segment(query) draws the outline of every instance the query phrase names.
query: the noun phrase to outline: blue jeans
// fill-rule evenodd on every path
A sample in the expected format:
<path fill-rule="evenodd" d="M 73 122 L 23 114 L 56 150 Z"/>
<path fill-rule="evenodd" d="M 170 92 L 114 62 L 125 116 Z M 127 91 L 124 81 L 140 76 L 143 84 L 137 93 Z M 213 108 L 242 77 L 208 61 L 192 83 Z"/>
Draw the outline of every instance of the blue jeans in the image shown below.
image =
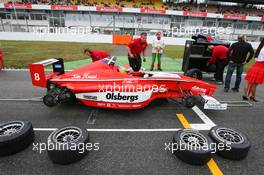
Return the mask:
<path fill-rule="evenodd" d="M 230 84 L 232 76 L 233 73 L 235 68 L 236 68 L 236 80 L 234 88 L 236 89 L 240 89 L 239 88 L 242 78 L 243 68 L 243 64 L 239 63 L 229 63 L 227 72 L 225 80 L 225 89 L 229 89 L 230 88 Z"/>

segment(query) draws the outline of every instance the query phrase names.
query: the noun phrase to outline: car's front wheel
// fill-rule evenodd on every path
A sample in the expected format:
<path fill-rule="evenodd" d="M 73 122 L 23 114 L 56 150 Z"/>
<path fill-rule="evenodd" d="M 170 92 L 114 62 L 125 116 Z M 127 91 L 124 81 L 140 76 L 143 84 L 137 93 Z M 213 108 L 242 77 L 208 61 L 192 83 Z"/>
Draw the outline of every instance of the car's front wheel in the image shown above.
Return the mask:
<path fill-rule="evenodd" d="M 202 80 L 203 76 L 201 71 L 198 69 L 197 68 L 193 68 L 193 69 L 188 70 L 185 75 L 187 76 L 201 80 Z"/>

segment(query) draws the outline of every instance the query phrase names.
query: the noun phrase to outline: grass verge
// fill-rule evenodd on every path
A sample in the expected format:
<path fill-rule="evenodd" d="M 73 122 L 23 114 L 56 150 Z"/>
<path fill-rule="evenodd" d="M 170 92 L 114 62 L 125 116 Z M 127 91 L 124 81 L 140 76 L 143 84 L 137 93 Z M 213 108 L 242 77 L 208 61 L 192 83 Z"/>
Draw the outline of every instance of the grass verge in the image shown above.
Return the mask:
<path fill-rule="evenodd" d="M 83 49 L 88 47 L 93 49 L 104 50 L 110 53 L 119 46 L 110 44 L 87 43 L 67 42 L 58 42 L 36 41 L 6 41 L 0 40 L 0 47 L 3 51 L 4 61 L 6 68 L 28 68 L 28 64 L 42 60 L 50 58 L 64 58 L 65 62 L 70 62 L 67 67 L 70 68 L 75 68 L 77 65 L 85 63 L 85 61 L 77 61 L 87 59 L 83 54 Z M 164 70 L 175 71 L 180 71 L 181 61 L 174 59 L 182 59 L 184 50 L 184 46 L 167 45 L 165 48 L 163 57 L 162 66 Z M 244 67 L 246 72 L 254 62 L 252 59 L 251 62 Z M 127 63 L 127 60 L 121 56 L 121 63 Z M 146 62 L 148 63 L 143 63 L 143 66 L 149 67 L 150 62 Z M 73 62 L 73 66 L 69 65 Z"/>

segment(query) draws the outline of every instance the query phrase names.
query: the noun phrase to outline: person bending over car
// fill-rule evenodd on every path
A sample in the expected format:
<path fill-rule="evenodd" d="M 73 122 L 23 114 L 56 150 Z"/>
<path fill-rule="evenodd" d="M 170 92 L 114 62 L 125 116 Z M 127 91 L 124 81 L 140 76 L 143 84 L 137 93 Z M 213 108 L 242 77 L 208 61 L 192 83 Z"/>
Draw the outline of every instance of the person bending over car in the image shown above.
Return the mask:
<path fill-rule="evenodd" d="M 93 63 L 94 62 L 110 56 L 110 54 L 104 51 L 100 50 L 92 50 L 88 48 L 84 50 L 84 54 L 89 57 L 91 57 Z"/>
<path fill-rule="evenodd" d="M 146 61 L 145 52 L 146 49 L 148 44 L 147 43 L 147 33 L 143 32 L 142 34 L 141 32 L 140 38 L 133 39 L 128 45 L 127 47 L 128 53 L 128 58 L 129 64 L 132 68 L 136 72 L 140 70 L 142 62 L 140 54 L 143 53 L 143 59 L 144 63 Z"/>
<path fill-rule="evenodd" d="M 227 72 L 225 82 L 224 92 L 228 92 L 230 87 L 231 78 L 235 68 L 236 68 L 236 79 L 235 86 L 231 89 L 235 92 L 239 92 L 239 88 L 243 71 L 243 66 L 251 60 L 254 54 L 254 51 L 251 44 L 245 41 L 245 36 L 243 35 L 239 35 L 238 38 L 238 42 L 232 44 L 228 50 L 227 55 L 227 56 L 229 59 L 229 63 Z M 248 57 L 248 53 L 250 53 L 250 54 Z M 232 53 L 232 55 L 229 54 Z"/>
<path fill-rule="evenodd" d="M 225 67 L 228 65 L 228 61 L 227 54 L 228 48 L 222 45 L 212 46 L 212 45 L 208 47 L 209 50 L 212 54 L 211 58 L 208 60 L 207 65 L 208 67 L 213 64 L 217 65 L 216 66 L 216 69 L 215 78 L 218 84 L 223 84 L 223 75 Z"/>

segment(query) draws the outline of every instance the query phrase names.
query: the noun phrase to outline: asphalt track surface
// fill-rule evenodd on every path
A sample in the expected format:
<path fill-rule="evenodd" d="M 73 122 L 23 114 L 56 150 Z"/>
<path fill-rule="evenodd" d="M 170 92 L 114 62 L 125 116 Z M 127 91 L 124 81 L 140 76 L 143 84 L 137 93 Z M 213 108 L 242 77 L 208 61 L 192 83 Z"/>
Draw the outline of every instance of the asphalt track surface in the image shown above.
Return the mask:
<path fill-rule="evenodd" d="M 0 157 L 0 174 L 6 175 L 11 174 L 92 174 L 151 174 L 179 174 L 183 175 L 192 174 L 202 174 L 200 175 L 212 174 L 207 166 L 194 166 L 186 164 L 177 158 L 167 150 L 165 152 L 165 144 L 171 141 L 174 131 L 136 131 L 132 132 L 116 131 L 90 131 L 90 140 L 95 143 L 99 143 L 100 151 L 91 151 L 82 161 L 66 166 L 56 165 L 51 162 L 48 157 L 46 151 L 40 153 L 31 146 L 25 150 L 17 154 L 5 157 Z M 190 124 L 198 124 L 203 122 L 192 109 L 187 109 L 177 102 L 163 100 L 154 102 L 149 106 L 141 110 L 129 111 L 121 111 L 102 109 L 95 109 L 79 105 L 62 105 L 52 108 L 45 107 L 42 102 L 26 101 L 0 101 L 0 122 L 4 122 L 14 120 L 30 120 L 33 124 L 34 128 L 59 128 L 64 126 L 73 125 L 79 126 L 90 129 L 158 129 L 179 128 L 183 127 L 177 118 L 175 113 L 180 113 L 184 115 Z M 257 103 L 252 103 L 254 107 L 233 107 L 225 111 L 201 110 L 217 125 L 229 127 L 237 129 L 247 134 L 252 144 L 251 149 L 247 158 L 241 161 L 231 161 L 220 157 L 215 154 L 213 158 L 223 174 L 240 175 L 263 174 L 264 170 L 264 164 L 263 160 L 264 152 L 264 143 L 263 132 L 264 118 L 263 114 L 264 110 L 264 86 L 258 88 L 258 97 L 261 101 Z M 34 97 L 40 97 L 45 94 L 45 90 L 33 87 L 30 81 L 28 71 L 19 72 L 15 71 L 2 71 L 0 74 L 0 99 L 26 99 Z M 230 100 L 232 101 L 241 100 L 241 93 L 236 93 L 232 92 L 226 93 L 223 92 L 223 87 L 219 86 L 218 90 L 215 96 L 218 100 Z M 35 131 L 36 138 L 34 143 L 45 143 L 51 131 Z M 91 117 L 92 112 L 96 114 Z M 206 133 L 209 131 L 202 131 Z"/>

